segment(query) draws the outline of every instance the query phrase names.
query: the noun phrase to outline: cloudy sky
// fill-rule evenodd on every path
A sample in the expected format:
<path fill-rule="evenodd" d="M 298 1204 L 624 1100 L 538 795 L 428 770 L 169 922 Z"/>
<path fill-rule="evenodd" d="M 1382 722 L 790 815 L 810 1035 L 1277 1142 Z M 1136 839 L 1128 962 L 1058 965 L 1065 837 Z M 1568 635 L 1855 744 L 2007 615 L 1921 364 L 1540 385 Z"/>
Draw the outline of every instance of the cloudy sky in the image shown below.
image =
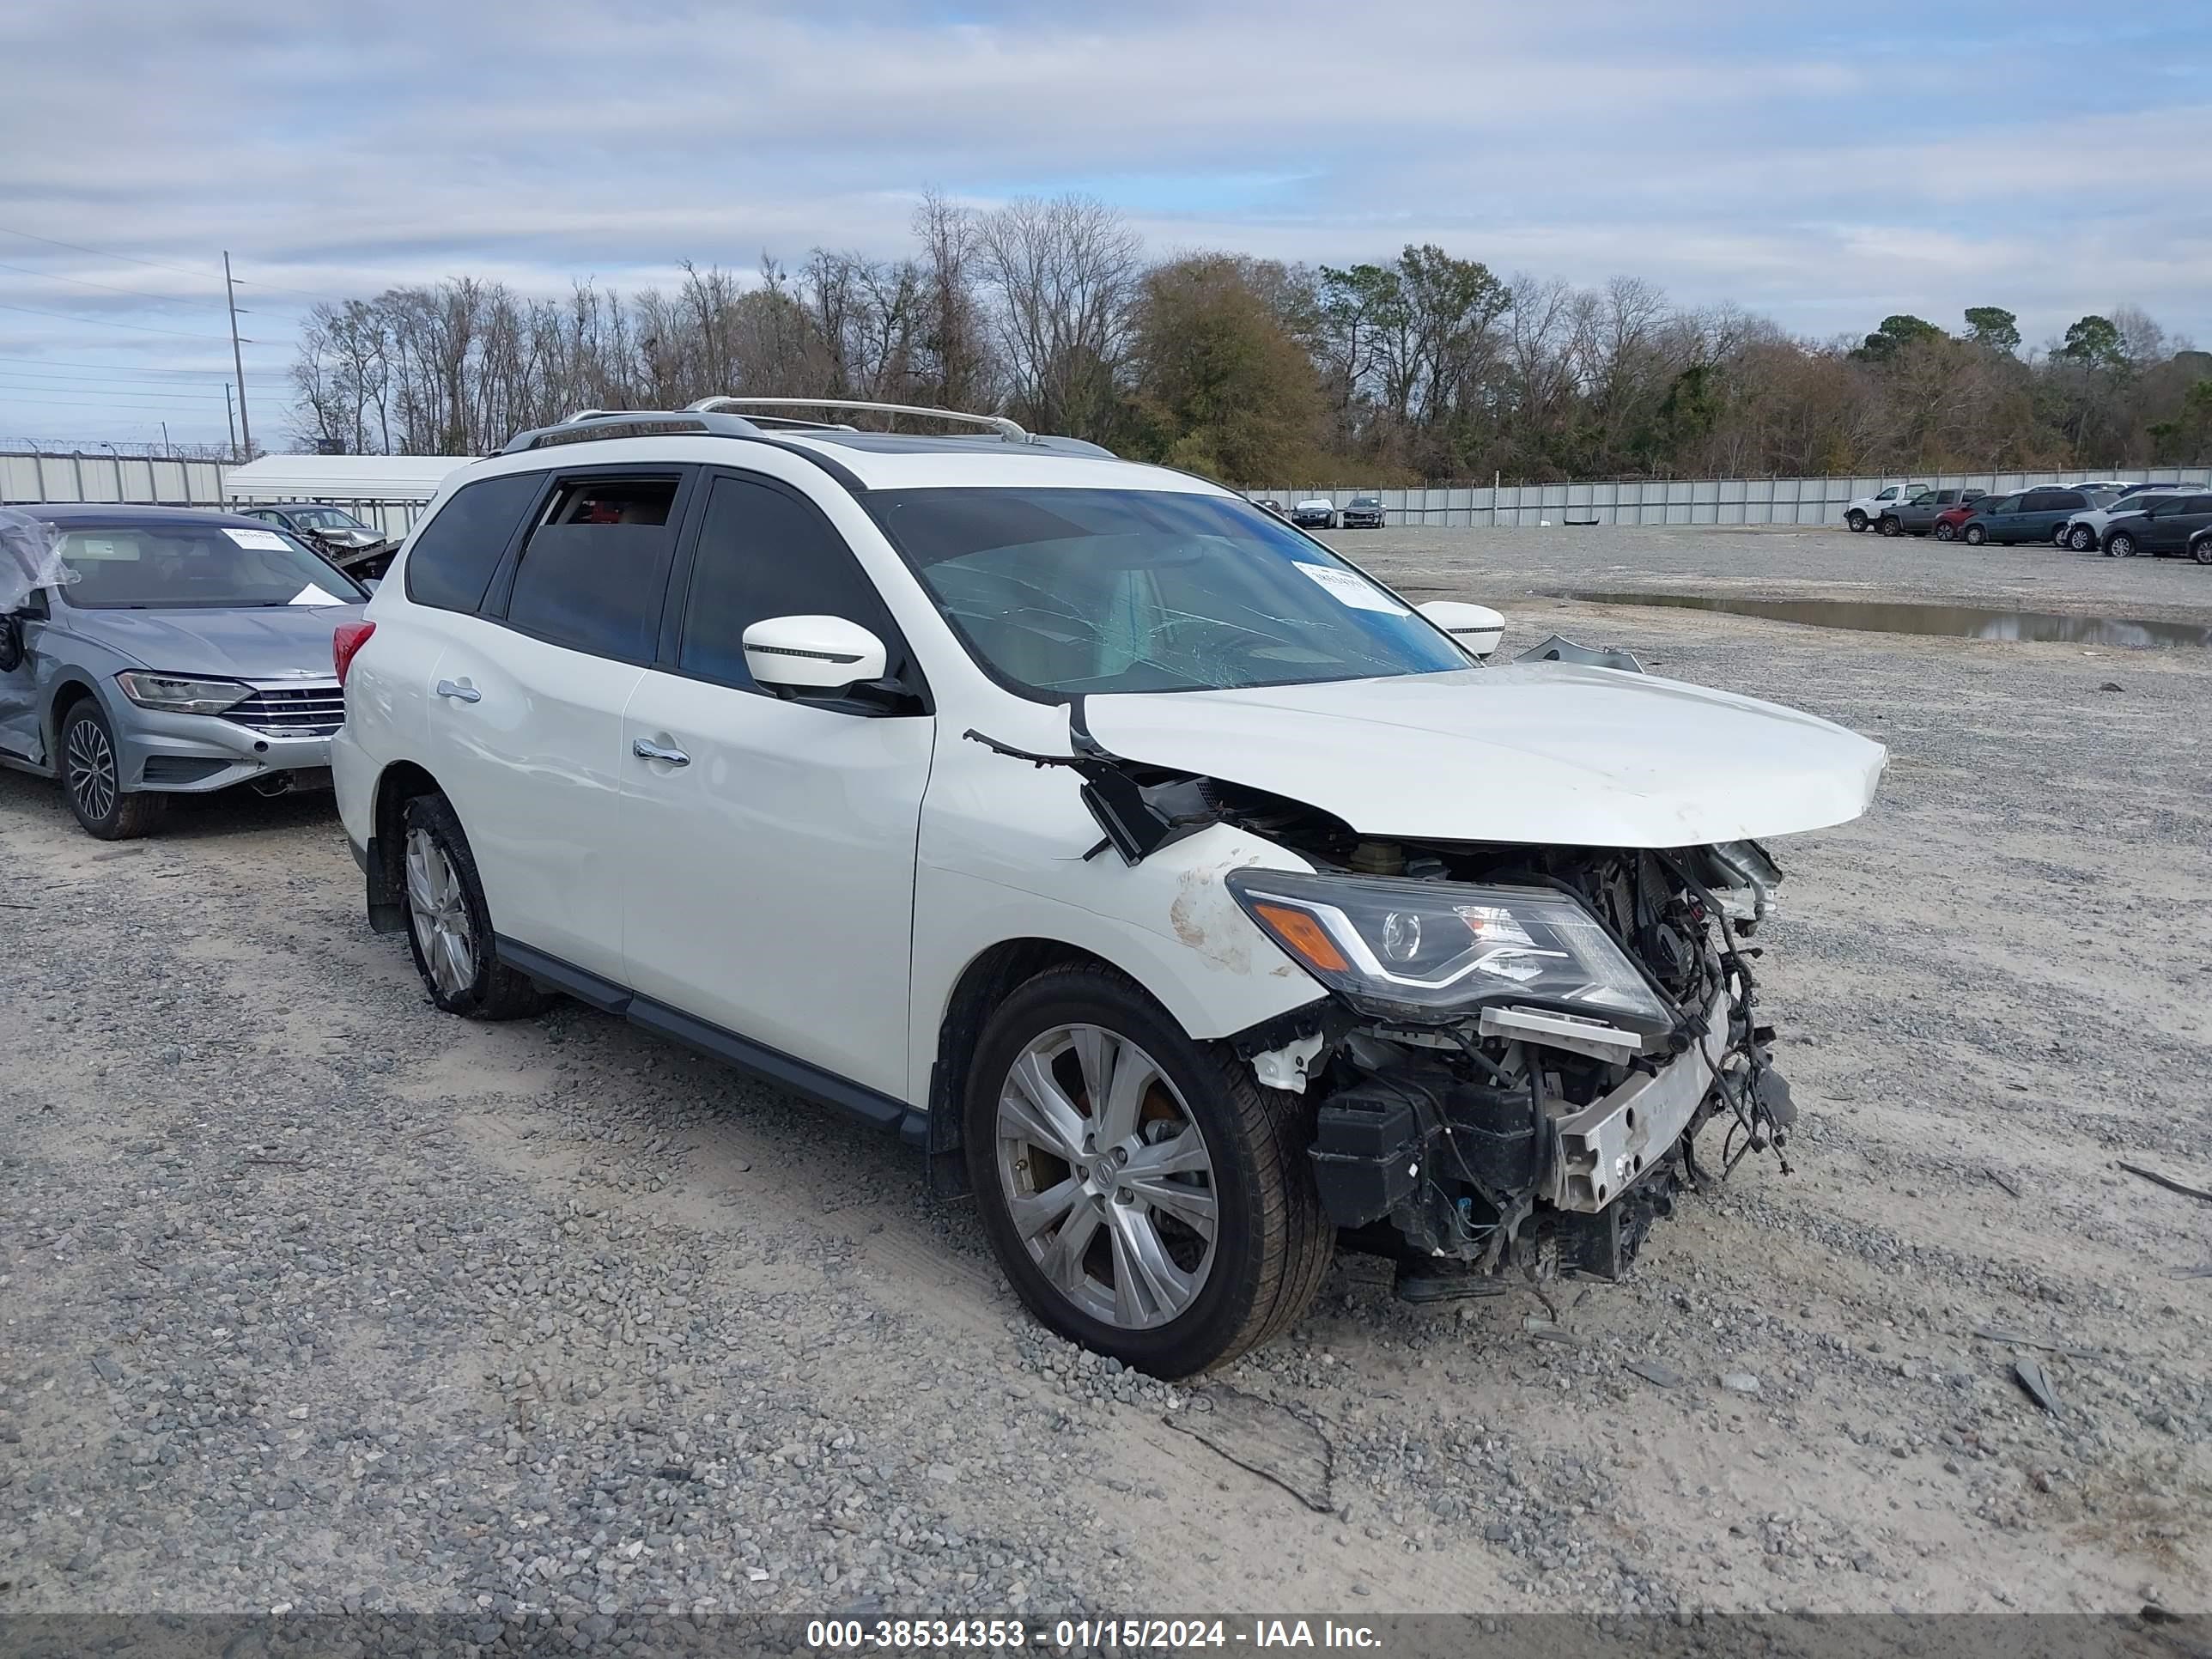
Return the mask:
<path fill-rule="evenodd" d="M 1966 305 L 2008 306 L 2039 344 L 2082 313 L 2132 302 L 2200 343 L 2212 341 L 2212 16 L 2203 0 L 1859 0 L 1850 5 L 1790 0 L 1137 0 L 1064 8 L 990 0 L 726 4 L 605 0 L 75 0 L 0 9 L 0 447 L 19 439 L 222 439 L 229 356 L 220 257 L 234 256 L 258 435 L 283 436 L 282 379 L 302 307 L 465 271 L 551 294 L 585 275 L 625 288 L 665 279 L 680 258 L 746 268 L 819 245 L 893 254 L 924 187 L 986 205 L 1014 194 L 1084 189 L 1124 209 L 1155 251 L 1219 247 L 1344 263 L 1428 240 L 1509 273 L 1652 278 L 1683 303 L 1737 302 L 1811 336 L 1863 331 L 1896 310 L 1954 326 Z"/>

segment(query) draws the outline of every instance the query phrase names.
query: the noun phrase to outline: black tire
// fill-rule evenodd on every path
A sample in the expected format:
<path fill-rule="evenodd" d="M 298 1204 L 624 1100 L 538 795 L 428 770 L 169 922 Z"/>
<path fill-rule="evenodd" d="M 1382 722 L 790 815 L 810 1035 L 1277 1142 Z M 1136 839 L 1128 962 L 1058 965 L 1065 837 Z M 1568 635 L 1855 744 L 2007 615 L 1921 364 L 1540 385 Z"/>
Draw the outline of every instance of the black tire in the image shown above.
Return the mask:
<path fill-rule="evenodd" d="M 121 787 L 119 759 L 112 730 L 96 701 L 88 696 L 68 709 L 59 729 L 57 762 L 64 794 L 73 815 L 88 833 L 106 842 L 135 839 L 154 832 L 167 816 L 168 796 L 158 792 L 127 792 Z"/>
<path fill-rule="evenodd" d="M 550 998 L 532 980 L 501 962 L 479 876 L 465 833 L 449 802 L 439 793 L 410 799 L 403 813 L 400 874 L 408 914 L 407 935 L 415 964 L 434 1003 L 447 1012 L 489 1022 L 526 1018 L 542 1012 Z M 453 921 L 466 921 L 469 951 L 465 975 L 447 958 L 444 973 L 434 969 L 431 951 L 438 949 L 437 929 L 418 906 L 416 882 L 425 874 L 411 862 L 418 836 L 426 837 L 442 857 L 459 891 L 452 896 L 459 903 L 440 905 Z"/>
<path fill-rule="evenodd" d="M 2212 537 L 2199 538 L 2191 544 L 2190 552 L 2194 561 L 2201 565 L 2212 566 Z"/>
<path fill-rule="evenodd" d="M 1856 509 L 1847 511 L 1845 521 L 1848 527 L 1853 533 L 1863 533 L 1868 527 L 1869 520 L 1865 514 Z"/>
<path fill-rule="evenodd" d="M 1902 533 L 1901 521 L 1895 516 L 1885 514 L 1878 524 L 1879 533 L 1885 538 L 1895 538 Z"/>
<path fill-rule="evenodd" d="M 2086 551 L 2094 550 L 2099 543 L 2094 531 L 2086 526 L 2075 526 L 2064 538 L 2064 544 L 2075 551 Z"/>
<path fill-rule="evenodd" d="M 1934 537 L 1939 541 L 1947 543 L 1954 540 L 1957 533 L 1955 526 L 1950 524 L 1939 522 L 1934 528 Z"/>
<path fill-rule="evenodd" d="M 2118 558 L 2130 558 L 2136 556 L 2138 550 L 2136 542 L 2131 532 L 2123 531 L 2112 533 L 2106 539 L 2105 550 L 2108 556 Z"/>
<path fill-rule="evenodd" d="M 1047 971 L 1018 988 L 994 1012 L 978 1041 L 963 1107 L 963 1137 L 971 1183 L 992 1249 L 1025 1304 L 1040 1321 L 1069 1339 L 1158 1376 L 1174 1379 L 1205 1371 L 1282 1334 L 1310 1307 L 1334 1255 L 1334 1231 L 1323 1216 L 1307 1158 L 1310 1133 L 1303 1097 L 1260 1087 L 1246 1066 L 1219 1045 L 1194 1042 L 1130 980 L 1109 968 L 1078 963 Z M 1206 1273 L 1187 1306 L 1164 1322 L 1138 1328 L 1096 1316 L 1053 1282 L 1020 1237 L 1000 1154 L 1000 1103 L 1016 1065 L 1034 1042 L 1067 1026 L 1097 1027 L 1143 1051 L 1176 1096 L 1203 1143 L 1216 1230 Z M 1090 1237 L 1109 1262 L 1112 1226 L 1094 1221 Z M 1077 1166 L 1061 1163 L 1062 1180 L 1080 1177 Z M 1030 1178 L 1060 1183 L 1051 1169 Z"/>
<path fill-rule="evenodd" d="M 1962 538 L 1967 544 L 1978 547 L 1985 544 L 1989 537 L 1984 526 L 1969 523 L 1962 531 Z"/>

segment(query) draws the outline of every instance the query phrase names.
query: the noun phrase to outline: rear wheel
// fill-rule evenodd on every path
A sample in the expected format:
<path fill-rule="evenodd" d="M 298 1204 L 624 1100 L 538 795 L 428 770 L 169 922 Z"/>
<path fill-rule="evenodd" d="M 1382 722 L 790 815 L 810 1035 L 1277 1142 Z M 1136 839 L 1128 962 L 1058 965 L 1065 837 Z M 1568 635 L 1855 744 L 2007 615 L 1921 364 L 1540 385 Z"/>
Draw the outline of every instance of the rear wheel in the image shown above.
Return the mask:
<path fill-rule="evenodd" d="M 1334 1244 L 1308 1167 L 1300 1097 L 1261 1088 L 1226 1050 L 1193 1042 L 1129 980 L 1108 969 L 1085 965 L 1051 970 L 1018 988 L 993 1015 L 978 1043 L 963 1110 L 966 1153 L 988 1238 L 1018 1295 L 1040 1320 L 1065 1336 L 1151 1373 L 1174 1378 L 1204 1370 L 1281 1333 L 1311 1304 Z"/>
<path fill-rule="evenodd" d="M 1984 545 L 1987 539 L 1987 532 L 1983 526 L 1971 524 L 1966 526 L 1962 533 L 1964 541 L 1969 545 L 1978 546 Z"/>
<path fill-rule="evenodd" d="M 1863 511 L 1854 508 L 1847 512 L 1845 521 L 1850 530 L 1855 533 L 1863 532 L 1867 529 L 1869 522 L 1868 517 Z"/>
<path fill-rule="evenodd" d="M 2113 533 L 2106 541 L 2105 550 L 2108 556 L 2119 558 L 2130 558 L 2136 556 L 2138 550 L 2137 543 L 2131 532 L 2124 531 Z"/>
<path fill-rule="evenodd" d="M 2191 544 L 2191 554 L 2195 562 L 2202 565 L 2212 565 L 2212 537 L 2200 538 Z"/>
<path fill-rule="evenodd" d="M 60 735 L 61 775 L 70 810 L 84 830 L 98 838 L 110 841 L 136 838 L 152 832 L 166 816 L 168 800 L 163 793 L 126 792 L 122 786 L 119 755 L 112 730 L 98 704 L 88 696 L 73 706 L 64 718 Z"/>
<path fill-rule="evenodd" d="M 403 817 L 403 872 L 410 921 L 409 939 L 415 963 L 434 1004 L 446 1012 L 487 1021 L 524 1018 L 542 1011 L 548 999 L 532 981 L 498 960 L 495 939 L 473 857 L 457 817 L 443 795 L 417 796 L 407 803 Z"/>

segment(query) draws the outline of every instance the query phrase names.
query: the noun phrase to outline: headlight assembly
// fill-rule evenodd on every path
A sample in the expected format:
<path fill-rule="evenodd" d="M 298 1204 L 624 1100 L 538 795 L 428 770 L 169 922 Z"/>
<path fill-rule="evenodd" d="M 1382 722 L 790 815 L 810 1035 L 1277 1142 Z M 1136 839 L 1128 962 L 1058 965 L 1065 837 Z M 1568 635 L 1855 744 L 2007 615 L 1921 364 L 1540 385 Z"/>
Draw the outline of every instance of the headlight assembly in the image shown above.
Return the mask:
<path fill-rule="evenodd" d="M 121 690 L 134 704 L 157 711 L 218 715 L 252 695 L 252 688 L 239 681 L 200 678 L 131 670 L 115 676 Z"/>
<path fill-rule="evenodd" d="M 1385 1018 L 1433 1019 L 1500 1003 L 1557 1008 L 1651 1033 L 1670 1030 L 1678 1018 L 1643 973 L 1578 900 L 1557 890 L 1340 875 L 1300 874 L 1249 867 L 1229 873 L 1229 888 L 1249 915 L 1313 976 L 1365 1013 Z"/>

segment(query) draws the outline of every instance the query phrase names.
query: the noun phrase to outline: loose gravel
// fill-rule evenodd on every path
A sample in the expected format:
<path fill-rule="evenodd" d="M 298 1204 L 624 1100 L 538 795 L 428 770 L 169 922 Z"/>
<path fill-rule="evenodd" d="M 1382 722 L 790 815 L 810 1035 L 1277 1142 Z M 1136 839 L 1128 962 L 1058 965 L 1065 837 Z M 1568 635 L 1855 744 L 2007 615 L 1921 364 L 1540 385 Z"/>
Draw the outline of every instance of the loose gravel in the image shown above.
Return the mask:
<path fill-rule="evenodd" d="M 1635 648 L 1656 672 L 1782 699 L 1882 737 L 1895 760 L 1867 818 L 1776 848 L 1791 877 L 1762 967 L 1805 1121 L 1783 1171 L 1756 1158 L 1656 1229 L 1632 1278 L 1419 1310 L 1394 1301 L 1379 1263 L 1345 1257 L 1308 1321 L 1217 1380 L 1306 1416 L 1331 1442 L 1333 1511 L 1324 1515 L 1164 1421 L 1208 1401 L 1059 1342 L 1020 1312 L 963 1207 L 935 1205 L 898 1145 L 570 1003 L 511 1027 L 470 1026 L 427 1005 L 400 943 L 365 931 L 357 878 L 326 799 L 191 802 L 158 841 L 106 847 L 79 834 L 48 783 L 0 778 L 0 1612 L 376 1610 L 546 1618 L 586 1641 L 617 1615 L 897 1609 L 1037 1613 L 1223 1607 L 1510 1612 L 2204 1609 L 2212 1568 L 2212 1279 L 2172 1276 L 2212 1261 L 2212 1208 L 2115 1170 L 2120 1158 L 2207 1182 L 2212 756 L 2203 736 L 2212 656 L 1837 633 L 1698 612 L 1595 607 L 1535 596 L 1564 586 L 1948 598 L 2212 620 L 2212 571 L 2033 550 L 1968 550 L 1821 532 L 1603 530 L 1353 533 L 1335 539 L 1418 598 L 1450 592 L 1508 611 L 1508 653 L 1551 632 Z M 2038 1362 L 2062 1414 L 2039 1407 L 2014 1372 Z"/>

